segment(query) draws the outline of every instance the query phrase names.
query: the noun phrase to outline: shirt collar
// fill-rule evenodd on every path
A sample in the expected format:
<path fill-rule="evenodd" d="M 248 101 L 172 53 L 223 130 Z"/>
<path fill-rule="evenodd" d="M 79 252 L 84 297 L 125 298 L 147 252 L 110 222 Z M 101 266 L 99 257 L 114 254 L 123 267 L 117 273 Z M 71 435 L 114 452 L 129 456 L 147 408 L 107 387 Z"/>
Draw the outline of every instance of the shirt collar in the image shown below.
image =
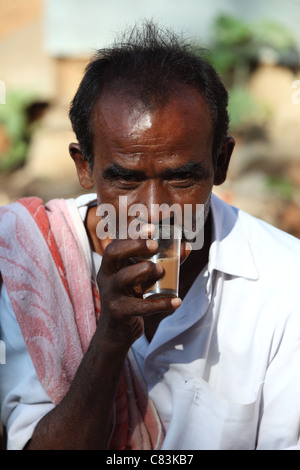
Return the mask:
<path fill-rule="evenodd" d="M 209 272 L 216 270 L 235 276 L 249 278 L 247 279 L 257 280 L 259 276 L 250 245 L 239 217 L 239 210 L 229 205 L 213 194 L 211 202 L 213 225 L 213 240 L 210 249 L 208 267 Z"/>

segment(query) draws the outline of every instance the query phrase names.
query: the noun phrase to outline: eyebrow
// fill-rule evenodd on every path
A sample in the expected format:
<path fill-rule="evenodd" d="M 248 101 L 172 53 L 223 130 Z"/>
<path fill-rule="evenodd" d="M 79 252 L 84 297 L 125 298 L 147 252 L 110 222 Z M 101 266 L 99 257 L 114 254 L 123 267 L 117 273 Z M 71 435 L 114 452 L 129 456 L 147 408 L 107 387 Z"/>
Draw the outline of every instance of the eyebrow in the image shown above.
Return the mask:
<path fill-rule="evenodd" d="M 108 180 L 112 180 L 120 178 L 127 179 L 133 178 L 133 177 L 139 180 L 141 180 L 145 178 L 145 173 L 139 170 L 130 170 L 123 167 L 117 164 L 112 164 L 112 165 L 104 170 L 103 175 L 104 179 Z"/>
<path fill-rule="evenodd" d="M 167 170 L 164 174 L 165 177 L 169 177 L 172 178 L 176 177 L 180 178 L 181 177 L 185 177 L 191 174 L 196 177 L 204 178 L 208 178 L 210 175 L 208 171 L 203 165 L 203 164 L 199 162 L 191 161 L 185 165 L 177 168 L 171 168 Z"/>
<path fill-rule="evenodd" d="M 191 174 L 196 177 L 205 179 L 209 177 L 210 175 L 206 168 L 199 162 L 192 161 L 178 168 L 170 168 L 165 171 L 162 176 L 165 178 L 170 179 L 177 177 L 178 178 L 186 177 Z M 146 179 L 146 175 L 143 171 L 139 170 L 130 170 L 119 165 L 114 163 L 109 167 L 104 170 L 103 175 L 104 179 L 108 180 L 112 180 L 120 178 L 125 179 L 133 179 L 133 178 L 137 181 L 141 181 Z"/>

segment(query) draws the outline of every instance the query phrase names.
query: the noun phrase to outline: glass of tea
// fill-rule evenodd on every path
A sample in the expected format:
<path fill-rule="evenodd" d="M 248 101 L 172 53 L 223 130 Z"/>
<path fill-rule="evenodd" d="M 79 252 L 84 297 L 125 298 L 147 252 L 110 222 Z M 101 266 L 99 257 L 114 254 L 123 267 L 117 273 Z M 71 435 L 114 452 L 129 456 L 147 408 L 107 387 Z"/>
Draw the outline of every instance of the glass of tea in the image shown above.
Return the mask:
<path fill-rule="evenodd" d="M 143 298 L 145 299 L 151 297 L 178 297 L 179 279 L 180 255 L 180 250 L 182 234 L 182 230 L 179 226 L 173 225 L 152 225 L 151 238 L 158 242 L 158 252 L 147 259 L 155 263 L 160 263 L 164 270 L 163 276 L 143 293 Z"/>

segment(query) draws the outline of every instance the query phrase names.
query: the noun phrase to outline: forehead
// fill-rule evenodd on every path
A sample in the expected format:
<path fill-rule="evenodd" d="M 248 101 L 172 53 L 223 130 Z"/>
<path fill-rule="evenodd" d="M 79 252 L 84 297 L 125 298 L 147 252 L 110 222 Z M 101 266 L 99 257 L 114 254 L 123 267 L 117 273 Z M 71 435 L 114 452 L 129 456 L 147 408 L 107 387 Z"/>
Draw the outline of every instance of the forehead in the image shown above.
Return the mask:
<path fill-rule="evenodd" d="M 137 131 L 145 131 L 149 130 L 149 133 L 157 128 L 163 133 L 171 130 L 180 133 L 185 134 L 196 129 L 202 133 L 212 133 L 212 123 L 209 108 L 205 100 L 197 90 L 188 86 L 183 86 L 178 89 L 168 98 L 164 104 L 154 105 L 150 107 L 146 107 L 140 100 L 135 98 L 124 90 L 121 90 L 113 93 L 107 92 L 101 95 L 94 108 L 93 113 L 92 123 L 94 131 L 99 132 L 102 128 L 105 135 L 109 130 L 109 136 L 117 138 L 127 137 L 136 135 Z"/>
<path fill-rule="evenodd" d="M 187 155 L 207 155 L 211 153 L 213 138 L 213 127 L 208 105 L 199 92 L 191 87 L 185 86 L 175 91 L 165 103 L 158 106 L 145 107 L 141 100 L 134 98 L 125 91 L 119 90 L 113 93 L 106 92 L 100 98 L 94 108 L 92 124 L 94 137 L 94 148 L 95 162 L 100 159 L 103 164 L 112 158 L 126 158 L 140 161 L 140 157 L 151 153 L 152 157 L 162 155 L 166 158 L 170 155 L 174 154 L 182 156 Z"/>

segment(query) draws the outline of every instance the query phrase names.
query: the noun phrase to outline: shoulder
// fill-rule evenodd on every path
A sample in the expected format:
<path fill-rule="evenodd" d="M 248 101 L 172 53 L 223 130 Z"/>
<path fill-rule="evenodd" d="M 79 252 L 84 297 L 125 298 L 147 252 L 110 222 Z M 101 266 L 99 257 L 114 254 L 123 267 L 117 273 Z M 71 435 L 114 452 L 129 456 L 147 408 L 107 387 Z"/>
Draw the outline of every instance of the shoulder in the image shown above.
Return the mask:
<path fill-rule="evenodd" d="M 250 244 L 253 253 L 260 257 L 267 258 L 271 261 L 274 260 L 280 261 L 286 263 L 290 261 L 294 266 L 295 262 L 300 262 L 300 240 L 297 238 L 275 227 L 270 224 L 247 213 L 241 210 L 238 210 L 238 218 Z"/>
<path fill-rule="evenodd" d="M 299 282 L 298 276 L 300 261 L 300 240 L 297 238 L 235 207 L 229 205 L 215 196 L 213 199 L 213 207 L 215 214 L 215 218 L 221 219 L 217 223 L 222 226 L 221 236 L 228 239 L 227 246 L 232 258 L 239 256 L 239 263 L 248 262 L 253 261 L 260 281 L 264 280 L 275 289 L 279 285 L 285 285 L 287 289 L 289 283 L 295 287 L 295 283 Z M 241 247 L 248 252 L 249 256 L 246 258 L 241 251 Z"/>
<path fill-rule="evenodd" d="M 240 223 L 246 235 L 257 271 L 259 276 L 258 280 L 258 284 L 265 297 L 273 304 L 274 312 L 278 308 L 284 309 L 288 312 L 293 311 L 299 323 L 299 304 L 300 300 L 299 281 L 300 249 L 300 240 L 293 236 L 267 223 L 240 210 L 238 215 Z"/>
<path fill-rule="evenodd" d="M 297 238 L 262 220 L 236 207 L 232 206 L 215 196 L 212 198 L 214 208 L 222 219 L 222 224 L 229 226 L 231 231 L 234 225 L 238 225 L 249 244 L 253 252 L 264 257 L 272 255 L 273 259 L 275 255 L 280 257 L 291 258 L 300 257 L 300 240 Z"/>

